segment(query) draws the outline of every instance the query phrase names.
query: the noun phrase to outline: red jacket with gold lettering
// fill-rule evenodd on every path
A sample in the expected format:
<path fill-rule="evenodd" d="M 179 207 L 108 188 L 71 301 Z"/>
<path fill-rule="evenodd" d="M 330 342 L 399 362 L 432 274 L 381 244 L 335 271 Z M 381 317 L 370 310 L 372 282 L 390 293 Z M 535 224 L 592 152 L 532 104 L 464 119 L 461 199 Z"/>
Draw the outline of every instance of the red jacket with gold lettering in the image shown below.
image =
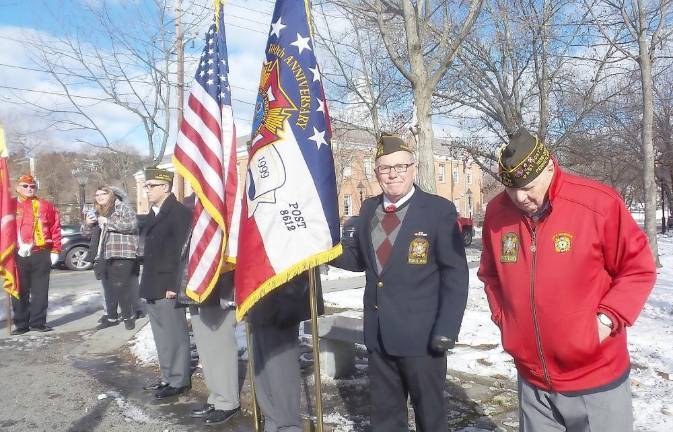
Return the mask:
<path fill-rule="evenodd" d="M 634 324 L 656 280 L 655 265 L 646 235 L 635 222 L 619 196 L 611 188 L 598 182 L 562 172 L 557 165 L 548 194 L 550 209 L 546 216 L 535 223 L 514 205 L 504 191 L 488 204 L 483 230 L 483 250 L 478 276 L 484 282 L 493 320 L 500 327 L 503 347 L 513 357 L 519 374 L 532 385 L 557 392 L 587 391 L 610 384 L 626 373 L 630 365 L 625 328 Z M 606 313 L 614 323 L 612 334 L 599 344 L 597 317 L 598 312 Z"/>

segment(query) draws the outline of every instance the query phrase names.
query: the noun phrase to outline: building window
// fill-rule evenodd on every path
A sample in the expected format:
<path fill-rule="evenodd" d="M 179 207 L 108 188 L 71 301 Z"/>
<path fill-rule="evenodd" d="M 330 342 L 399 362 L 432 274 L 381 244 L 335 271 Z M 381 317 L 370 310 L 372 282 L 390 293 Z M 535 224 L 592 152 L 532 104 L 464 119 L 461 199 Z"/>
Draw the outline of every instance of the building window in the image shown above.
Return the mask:
<path fill-rule="evenodd" d="M 467 171 L 466 174 L 466 184 L 471 185 L 472 183 L 472 173 L 469 171 Z"/>
<path fill-rule="evenodd" d="M 353 211 L 352 204 L 352 198 L 350 194 L 346 194 L 344 195 L 343 206 L 343 215 L 346 216 L 351 216 Z"/>
<path fill-rule="evenodd" d="M 445 165 L 444 163 L 440 163 L 438 169 L 438 173 L 437 178 L 438 182 L 443 183 L 445 182 Z"/>
<path fill-rule="evenodd" d="M 459 168 L 458 166 L 454 166 L 452 169 L 452 181 L 454 184 L 458 182 L 459 178 Z"/>
<path fill-rule="evenodd" d="M 364 165 L 364 173 L 367 178 L 371 177 L 373 174 L 373 164 L 371 159 L 370 158 L 366 158 L 363 163 Z"/>
<path fill-rule="evenodd" d="M 344 165 L 343 170 L 343 176 L 346 177 L 350 177 L 352 174 L 352 169 L 350 163 L 350 161 L 348 164 Z"/>

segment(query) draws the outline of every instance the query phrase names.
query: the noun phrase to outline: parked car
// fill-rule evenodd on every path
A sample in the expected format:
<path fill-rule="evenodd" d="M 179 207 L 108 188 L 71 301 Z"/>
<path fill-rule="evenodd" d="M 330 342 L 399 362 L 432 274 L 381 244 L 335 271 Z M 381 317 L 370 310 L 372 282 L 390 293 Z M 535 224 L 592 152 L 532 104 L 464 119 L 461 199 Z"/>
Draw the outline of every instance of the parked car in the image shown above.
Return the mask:
<path fill-rule="evenodd" d="M 464 245 L 467 246 L 471 245 L 473 239 L 474 233 L 474 223 L 472 218 L 463 217 L 459 214 L 457 219 L 463 238 Z"/>
<path fill-rule="evenodd" d="M 84 258 L 88 252 L 90 240 L 90 236 L 84 234 L 79 225 L 63 225 L 61 229 L 62 239 L 62 250 L 56 265 L 65 267 L 71 270 L 87 270 L 92 268 L 92 263 L 85 262 Z"/>
<path fill-rule="evenodd" d="M 474 234 L 474 221 L 470 218 L 462 217 L 458 215 L 458 224 L 462 233 L 464 245 L 467 246 L 471 245 Z M 352 216 L 345 221 L 342 227 L 342 233 L 341 238 L 353 238 L 355 235 L 357 221 L 359 216 Z"/>

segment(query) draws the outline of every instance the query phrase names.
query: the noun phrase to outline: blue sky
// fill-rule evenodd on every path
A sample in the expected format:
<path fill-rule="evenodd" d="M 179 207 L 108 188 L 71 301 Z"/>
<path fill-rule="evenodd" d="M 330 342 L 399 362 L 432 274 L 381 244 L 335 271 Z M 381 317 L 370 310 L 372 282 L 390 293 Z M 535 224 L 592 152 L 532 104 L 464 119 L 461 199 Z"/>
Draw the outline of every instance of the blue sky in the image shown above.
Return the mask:
<path fill-rule="evenodd" d="M 18 42 L 32 35 L 51 38 L 70 34 L 76 26 L 81 25 L 85 15 L 82 11 L 87 5 L 98 4 L 103 0 L 0 0 L 0 40 L 4 40 L 4 46 L 0 51 L 0 118 L 6 122 L 13 122 L 18 118 L 27 125 L 15 124 L 17 130 L 26 129 L 33 130 L 40 129 L 38 119 L 27 121 L 30 115 L 18 115 L 30 112 L 30 107 L 24 103 L 16 104 L 17 100 L 39 101 L 41 105 L 50 104 L 49 98 L 59 98 L 53 94 L 63 92 L 47 74 L 30 69 L 41 69 Z M 268 28 L 273 8 L 273 2 L 269 0 L 229 0 L 224 7 L 230 62 L 233 105 L 239 135 L 249 133 L 261 65 L 263 60 Z M 146 153 L 145 135 L 137 117 L 108 105 L 104 107 L 96 106 L 91 108 L 106 127 L 106 132 L 114 140 L 122 140 Z M 72 148 L 76 133 L 57 134 L 47 131 L 46 135 L 50 141 Z M 185 45 L 189 53 L 198 56 L 203 46 L 203 35 L 204 27 L 199 34 L 186 35 L 194 40 Z M 121 10 L 116 4 L 132 2 L 144 2 L 148 0 L 106 0 L 113 12 Z M 192 80 L 193 68 L 188 64 L 185 71 L 185 81 L 187 88 Z M 210 6 L 210 0 L 192 0 L 193 3 Z M 175 139 L 171 136 L 168 146 L 169 152 Z M 95 31 L 95 26 L 87 25 L 91 32 Z M 168 0 L 172 12 L 174 1 Z"/>

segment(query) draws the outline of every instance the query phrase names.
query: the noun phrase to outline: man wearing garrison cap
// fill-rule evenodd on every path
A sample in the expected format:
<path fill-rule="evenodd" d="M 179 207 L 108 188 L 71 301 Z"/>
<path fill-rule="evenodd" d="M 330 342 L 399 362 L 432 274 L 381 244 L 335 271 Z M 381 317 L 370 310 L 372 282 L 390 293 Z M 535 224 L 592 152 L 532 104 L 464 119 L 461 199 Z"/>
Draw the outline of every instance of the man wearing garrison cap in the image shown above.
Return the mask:
<path fill-rule="evenodd" d="M 426 193 L 413 183 L 416 172 L 414 154 L 406 142 L 395 136 L 382 136 L 379 141 L 376 152 L 375 171 L 383 193 L 364 202 L 357 222 L 355 235 L 349 244 L 344 244 L 344 253 L 333 264 L 354 271 L 366 271 L 366 284 L 364 296 L 364 336 L 369 355 L 369 366 L 372 431 L 377 432 L 408 432 L 407 398 L 411 398 L 418 431 L 446 431 L 448 427 L 444 390 L 447 365 L 446 351 L 453 347 L 458 335 L 467 299 L 468 273 L 464 247 L 454 205 L 444 198 Z"/>
<path fill-rule="evenodd" d="M 37 184 L 32 175 L 22 175 L 17 179 L 16 190 L 17 194 L 16 205 L 17 231 L 17 264 L 19 275 L 20 290 L 18 299 L 12 297 L 14 330 L 10 333 L 14 335 L 24 334 L 30 330 L 45 332 L 53 330 L 46 323 L 48 304 L 49 279 L 51 266 L 56 263 L 61 249 L 61 228 L 59 211 L 50 201 L 36 196 Z"/>
<path fill-rule="evenodd" d="M 181 394 L 191 388 L 190 357 L 190 344 L 186 318 L 184 309 L 175 303 L 180 279 L 178 274 L 181 250 L 187 239 L 191 224 L 191 211 L 178 201 L 171 191 L 173 178 L 173 173 L 163 169 L 152 167 L 146 169 L 144 189 L 151 207 L 143 228 L 145 240 L 144 244 L 143 269 L 139 295 L 147 300 L 147 309 L 159 359 L 161 378 L 156 384 L 148 385 L 145 390 L 155 390 L 155 397 L 161 399 Z"/>
<path fill-rule="evenodd" d="M 506 189 L 488 203 L 483 230 L 483 249 L 478 277 L 484 282 L 493 320 L 501 331 L 503 348 L 513 357 L 517 368 L 521 431 L 625 432 L 634 430 L 629 379 L 630 364 L 626 341 L 627 328 L 634 324 L 655 282 L 655 266 L 647 238 L 635 222 L 618 194 L 606 185 L 562 171 L 542 141 L 523 128 L 512 135 L 499 156 L 499 176 Z"/>

